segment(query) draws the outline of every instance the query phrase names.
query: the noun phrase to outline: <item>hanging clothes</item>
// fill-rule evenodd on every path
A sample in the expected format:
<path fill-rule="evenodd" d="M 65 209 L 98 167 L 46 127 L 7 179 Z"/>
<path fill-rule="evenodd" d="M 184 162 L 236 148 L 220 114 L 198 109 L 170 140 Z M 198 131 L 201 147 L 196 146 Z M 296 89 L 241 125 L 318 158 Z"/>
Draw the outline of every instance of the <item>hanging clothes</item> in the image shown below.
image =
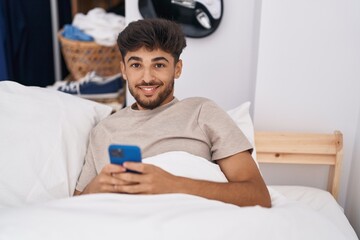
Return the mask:
<path fill-rule="evenodd" d="M 5 51 L 5 23 L 4 19 L 3 8 L 0 8 L 0 81 L 9 79 L 9 77 L 7 67 Z"/>
<path fill-rule="evenodd" d="M 40 86 L 44 87 L 53 84 L 55 80 L 54 73 L 54 61 L 53 54 L 51 8 L 49 0 L 0 0 L 0 7 L 4 16 L 5 28 L 5 45 L 6 65 L 8 72 L 9 79 L 28 86 Z M 70 17 L 70 0 L 65 1 L 61 0 L 59 4 L 67 4 Z M 62 6 L 60 9 L 64 9 Z"/>
<path fill-rule="evenodd" d="M 7 72 L 9 80 L 13 80 L 17 78 L 16 74 L 16 70 L 15 66 L 19 64 L 18 62 L 20 54 L 24 49 L 24 43 L 25 21 L 24 15 L 22 11 L 21 3 L 15 3 L 15 1 L 7 0 L 1 0 L 1 12 L 4 23 L 2 31 L 4 34 L 4 45 L 3 45 L 6 62 Z"/>

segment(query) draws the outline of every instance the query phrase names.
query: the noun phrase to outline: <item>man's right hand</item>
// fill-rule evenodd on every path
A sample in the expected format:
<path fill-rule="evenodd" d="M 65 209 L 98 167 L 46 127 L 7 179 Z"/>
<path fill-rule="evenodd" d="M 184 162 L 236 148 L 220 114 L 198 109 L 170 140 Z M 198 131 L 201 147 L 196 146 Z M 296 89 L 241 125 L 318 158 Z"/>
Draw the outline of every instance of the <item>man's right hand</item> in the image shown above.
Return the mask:
<path fill-rule="evenodd" d="M 126 182 L 115 177 L 112 175 L 125 172 L 126 170 L 123 166 L 114 164 L 108 164 L 103 167 L 103 168 L 99 174 L 87 185 L 83 192 L 82 192 L 75 190 L 74 195 L 88 194 L 93 193 L 115 193 L 119 191 L 116 188 L 117 185 L 123 185 L 132 184 L 127 182 Z"/>

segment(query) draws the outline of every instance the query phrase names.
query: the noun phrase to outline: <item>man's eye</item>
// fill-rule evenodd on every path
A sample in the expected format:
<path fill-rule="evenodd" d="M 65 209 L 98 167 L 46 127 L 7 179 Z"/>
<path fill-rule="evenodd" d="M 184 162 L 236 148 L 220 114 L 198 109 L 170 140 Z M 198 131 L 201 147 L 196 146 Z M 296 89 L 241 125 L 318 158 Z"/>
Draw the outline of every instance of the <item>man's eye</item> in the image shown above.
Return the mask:
<path fill-rule="evenodd" d="M 131 63 L 131 67 L 135 68 L 139 68 L 140 66 L 141 65 L 137 63 L 133 63 L 132 65 Z"/>
<path fill-rule="evenodd" d="M 165 67 L 165 65 L 160 63 L 156 64 L 155 65 L 156 68 L 161 68 Z"/>

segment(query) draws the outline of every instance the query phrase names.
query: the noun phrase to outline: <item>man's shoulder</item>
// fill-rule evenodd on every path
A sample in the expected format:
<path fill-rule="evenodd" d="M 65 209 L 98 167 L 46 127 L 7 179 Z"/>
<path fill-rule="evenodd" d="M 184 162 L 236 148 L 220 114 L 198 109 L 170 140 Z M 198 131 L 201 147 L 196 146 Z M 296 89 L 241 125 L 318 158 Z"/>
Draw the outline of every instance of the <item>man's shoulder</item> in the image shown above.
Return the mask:
<path fill-rule="evenodd" d="M 211 103 L 215 103 L 212 100 L 204 97 L 188 97 L 190 98 L 186 98 L 180 101 L 181 102 L 189 104 L 198 104 Z"/>
<path fill-rule="evenodd" d="M 95 131 L 99 131 L 107 129 L 109 127 L 113 126 L 121 118 L 125 116 L 128 111 L 126 111 L 126 108 L 123 108 L 108 116 L 100 121 L 94 128 Z"/>
<path fill-rule="evenodd" d="M 212 100 L 208 98 L 202 97 L 191 97 L 184 99 L 180 102 L 182 102 L 188 106 L 192 106 L 194 107 L 196 106 L 201 108 L 198 108 L 204 110 L 206 109 L 217 110 L 221 109 L 222 110 L 220 106 L 215 102 Z"/>

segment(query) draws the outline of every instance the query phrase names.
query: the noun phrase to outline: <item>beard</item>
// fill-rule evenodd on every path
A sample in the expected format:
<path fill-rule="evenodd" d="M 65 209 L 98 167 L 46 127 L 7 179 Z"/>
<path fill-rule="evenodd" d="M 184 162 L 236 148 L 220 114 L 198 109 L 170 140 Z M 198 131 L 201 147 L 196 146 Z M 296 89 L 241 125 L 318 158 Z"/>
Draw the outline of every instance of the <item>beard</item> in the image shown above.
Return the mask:
<path fill-rule="evenodd" d="M 174 87 L 174 78 L 172 81 L 167 84 L 166 88 L 161 91 L 156 97 L 157 98 L 153 99 L 148 98 L 142 99 L 140 94 L 137 94 L 135 90 L 136 87 L 130 86 L 129 84 L 129 90 L 131 94 L 135 99 L 138 105 L 145 109 L 153 109 L 160 106 L 168 97 L 173 91 Z M 146 86 L 159 85 L 156 81 L 152 81 L 149 83 L 142 82 L 140 85 Z M 162 82 L 160 86 L 164 84 Z"/>

